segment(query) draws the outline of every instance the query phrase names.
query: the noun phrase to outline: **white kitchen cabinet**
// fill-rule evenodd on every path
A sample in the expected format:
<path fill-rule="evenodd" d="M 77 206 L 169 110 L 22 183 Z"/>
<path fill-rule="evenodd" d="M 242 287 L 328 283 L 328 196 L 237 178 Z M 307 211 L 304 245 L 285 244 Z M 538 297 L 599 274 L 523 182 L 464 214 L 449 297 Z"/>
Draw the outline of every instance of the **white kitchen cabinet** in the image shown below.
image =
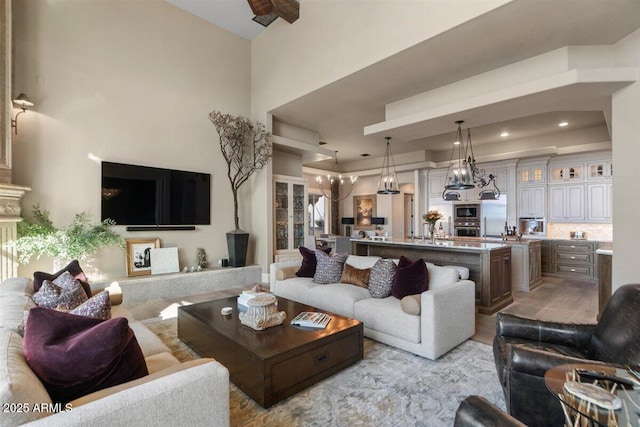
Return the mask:
<path fill-rule="evenodd" d="M 446 176 L 446 171 L 439 172 L 432 172 L 430 171 L 427 178 L 428 192 L 428 197 L 431 198 L 439 197 L 442 198 L 442 194 L 444 189 L 444 185 Z"/>
<path fill-rule="evenodd" d="M 603 182 L 601 183 L 597 183 L 587 184 L 587 222 L 597 222 L 612 223 L 612 182 Z"/>
<path fill-rule="evenodd" d="M 575 163 L 577 164 L 556 166 L 550 167 L 549 172 L 549 183 L 575 182 L 584 181 L 584 164 L 579 164 Z"/>
<path fill-rule="evenodd" d="M 599 161 L 587 163 L 587 180 L 598 180 L 609 179 L 613 177 L 613 165 L 611 160 L 603 160 Z"/>
<path fill-rule="evenodd" d="M 585 188 L 583 183 L 576 185 L 565 185 L 549 186 L 548 211 L 549 213 L 548 218 L 549 222 L 583 222 L 585 219 L 585 201 L 584 194 Z"/>
<path fill-rule="evenodd" d="M 547 189 L 546 185 L 531 186 L 527 185 L 528 186 L 521 186 L 518 190 L 518 217 L 545 217 L 546 213 L 546 203 Z"/>
<path fill-rule="evenodd" d="M 518 168 L 517 174 L 518 176 L 518 184 L 541 184 L 546 182 L 546 168 L 543 166 L 529 166 L 531 167 Z"/>
<path fill-rule="evenodd" d="M 308 217 L 306 208 L 308 201 L 307 181 L 302 178 L 282 176 L 274 176 L 274 262 L 292 261 L 301 258 L 298 248 L 305 245 L 305 238 L 308 227 Z"/>

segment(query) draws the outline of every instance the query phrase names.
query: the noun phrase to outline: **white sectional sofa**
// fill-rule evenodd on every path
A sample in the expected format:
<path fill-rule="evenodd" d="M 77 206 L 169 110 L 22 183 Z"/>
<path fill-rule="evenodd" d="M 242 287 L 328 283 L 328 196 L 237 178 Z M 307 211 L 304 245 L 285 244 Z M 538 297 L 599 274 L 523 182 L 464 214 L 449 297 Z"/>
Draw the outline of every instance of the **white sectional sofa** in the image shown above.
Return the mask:
<path fill-rule="evenodd" d="M 364 325 L 364 335 L 375 340 L 407 351 L 434 360 L 475 334 L 475 283 L 469 280 L 460 280 L 459 271 L 454 267 L 438 266 L 427 262 L 429 289 L 420 295 L 420 315 L 409 314 L 402 309 L 400 300 L 392 296 L 385 298 L 372 298 L 368 289 L 348 284 L 338 283 L 322 285 L 313 283 L 312 278 L 298 277 L 294 274 L 300 266 L 301 261 L 293 261 L 270 264 L 270 289 L 275 295 L 348 317 L 360 320 Z M 345 263 L 360 269 L 373 267 L 379 257 L 350 255 Z"/>
<path fill-rule="evenodd" d="M 213 359 L 202 359 L 181 363 L 172 355 L 170 350 L 160 339 L 141 323 L 135 321 L 121 305 L 112 305 L 112 317 L 126 317 L 142 350 L 149 372 L 148 376 L 123 384 L 98 391 L 72 401 L 70 411 L 53 413 L 47 409 L 54 406 L 44 386 L 26 362 L 23 352 L 23 327 L 24 311 L 34 306 L 30 297 L 33 293 L 32 281 L 27 278 L 13 278 L 0 283 L 0 401 L 4 408 L 0 421 L 0 426 L 30 425 L 39 426 L 88 426 L 201 425 L 225 427 L 229 425 L 229 374 L 226 368 Z"/>

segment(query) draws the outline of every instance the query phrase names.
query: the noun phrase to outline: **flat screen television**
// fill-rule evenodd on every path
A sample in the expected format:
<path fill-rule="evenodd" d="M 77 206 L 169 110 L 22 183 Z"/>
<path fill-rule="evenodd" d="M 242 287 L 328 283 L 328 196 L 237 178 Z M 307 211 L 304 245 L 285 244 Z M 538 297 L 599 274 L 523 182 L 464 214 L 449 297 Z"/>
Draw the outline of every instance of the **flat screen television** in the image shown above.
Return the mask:
<path fill-rule="evenodd" d="M 116 163 L 102 161 L 101 216 L 103 220 L 110 218 L 118 225 L 174 226 L 179 225 L 209 225 L 211 221 L 210 205 L 211 185 L 211 174 Z"/>

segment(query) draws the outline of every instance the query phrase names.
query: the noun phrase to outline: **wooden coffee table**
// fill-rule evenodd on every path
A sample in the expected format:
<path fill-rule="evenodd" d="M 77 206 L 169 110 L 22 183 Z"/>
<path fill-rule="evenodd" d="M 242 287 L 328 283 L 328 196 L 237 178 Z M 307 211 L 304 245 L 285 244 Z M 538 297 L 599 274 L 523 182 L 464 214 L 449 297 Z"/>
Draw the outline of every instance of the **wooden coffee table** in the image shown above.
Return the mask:
<path fill-rule="evenodd" d="M 325 329 L 313 330 L 292 326 L 289 321 L 302 311 L 321 311 L 315 308 L 282 298 L 278 298 L 278 310 L 286 312 L 287 316 L 283 324 L 259 332 L 239 323 L 237 297 L 228 298 L 179 307 L 178 314 L 178 337 L 201 356 L 214 358 L 229 370 L 231 381 L 261 406 L 266 408 L 338 372 L 363 358 L 363 324 L 359 321 L 330 313 L 333 317 Z M 234 308 L 231 316 L 222 316 L 220 310 L 227 305 Z"/>

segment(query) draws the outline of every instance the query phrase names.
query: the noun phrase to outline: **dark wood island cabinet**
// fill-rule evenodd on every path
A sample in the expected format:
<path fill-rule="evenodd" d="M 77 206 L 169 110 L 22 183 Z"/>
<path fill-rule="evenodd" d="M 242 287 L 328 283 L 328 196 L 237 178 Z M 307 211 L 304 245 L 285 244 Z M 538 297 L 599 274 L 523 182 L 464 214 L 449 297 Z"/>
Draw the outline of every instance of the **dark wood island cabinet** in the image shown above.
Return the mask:
<path fill-rule="evenodd" d="M 357 255 L 365 255 L 380 256 L 386 258 L 398 258 L 402 255 L 412 259 L 422 258 L 426 261 L 439 265 L 451 265 L 469 268 L 469 279 L 475 282 L 476 292 L 476 305 L 480 314 L 493 314 L 513 302 L 511 281 L 511 248 L 508 244 L 459 241 L 437 241 L 433 244 L 414 239 L 392 239 L 385 241 L 362 239 L 352 239 L 353 253 Z"/>

